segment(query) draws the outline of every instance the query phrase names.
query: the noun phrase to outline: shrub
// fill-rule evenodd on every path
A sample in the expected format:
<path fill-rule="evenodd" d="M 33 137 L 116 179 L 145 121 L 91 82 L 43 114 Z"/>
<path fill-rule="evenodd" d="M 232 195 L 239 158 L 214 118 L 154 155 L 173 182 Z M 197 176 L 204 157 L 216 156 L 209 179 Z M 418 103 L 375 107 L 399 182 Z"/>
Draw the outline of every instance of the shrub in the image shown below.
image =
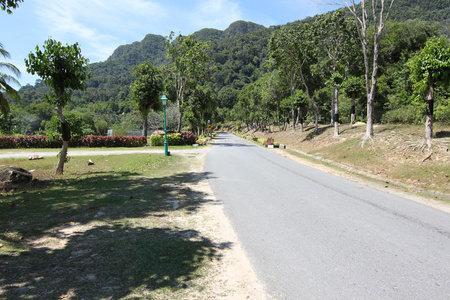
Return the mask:
<path fill-rule="evenodd" d="M 258 143 L 262 145 L 266 145 L 267 140 L 269 139 L 266 138 L 258 138 Z"/>
<path fill-rule="evenodd" d="M 184 145 L 190 145 L 195 144 L 197 139 L 199 137 L 191 132 L 182 132 L 181 135 L 181 144 Z"/>
<path fill-rule="evenodd" d="M 163 146 L 164 144 L 164 134 L 152 134 L 150 137 L 150 145 L 153 146 Z"/>
<path fill-rule="evenodd" d="M 167 136 L 167 141 L 169 146 L 187 145 L 191 145 L 195 143 L 198 137 L 192 133 L 190 132 L 182 132 L 181 134 L 179 133 L 168 133 Z M 153 146 L 163 146 L 164 144 L 164 134 L 154 134 L 150 136 L 150 145 Z"/>
<path fill-rule="evenodd" d="M 401 108 L 388 111 L 384 114 L 381 121 L 385 124 L 414 124 L 420 122 L 421 118 L 421 116 L 420 111 L 417 110 L 415 106 L 410 105 Z"/>
<path fill-rule="evenodd" d="M 80 146 L 89 147 L 141 147 L 146 145 L 147 141 L 146 137 L 142 136 L 83 136 L 80 141 Z"/>
<path fill-rule="evenodd" d="M 174 146 L 181 145 L 181 134 L 179 133 L 171 133 L 167 135 L 167 141 L 169 146 Z"/>
<path fill-rule="evenodd" d="M 69 144 L 70 147 L 139 147 L 144 146 L 148 143 L 145 137 L 137 136 L 85 136 L 81 137 L 72 137 L 72 138 Z M 4 149 L 21 148 L 57 148 L 61 147 L 62 141 L 60 137 L 49 138 L 48 136 L 17 136 L 13 137 L 9 136 L 0 136 L 0 148 Z"/>

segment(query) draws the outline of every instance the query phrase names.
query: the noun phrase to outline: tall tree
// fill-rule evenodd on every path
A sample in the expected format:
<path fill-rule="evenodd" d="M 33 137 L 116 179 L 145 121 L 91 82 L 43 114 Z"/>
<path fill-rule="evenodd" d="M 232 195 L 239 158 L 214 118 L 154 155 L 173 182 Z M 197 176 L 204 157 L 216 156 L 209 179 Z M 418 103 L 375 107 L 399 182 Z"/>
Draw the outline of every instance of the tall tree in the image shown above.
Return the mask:
<path fill-rule="evenodd" d="M 197 132 L 198 135 L 200 135 L 207 125 L 207 120 L 211 120 L 214 114 L 218 104 L 216 97 L 210 86 L 197 86 L 188 96 L 186 100 L 185 119 L 189 124 L 193 132 Z"/>
<path fill-rule="evenodd" d="M 435 89 L 439 86 L 446 87 L 450 85 L 450 48 L 443 37 L 439 38 L 433 38 L 428 40 L 423 49 L 418 52 L 408 61 L 408 65 L 411 71 L 411 79 L 414 84 L 414 91 L 420 96 L 426 96 L 426 104 L 425 141 L 430 149 L 432 145 L 433 125 L 434 97 Z"/>
<path fill-rule="evenodd" d="M 0 6 L 1 10 L 5 11 L 9 14 L 12 14 L 12 10 L 10 9 L 14 9 L 18 7 L 20 2 L 23 2 L 23 0 L 0 0 Z"/>
<path fill-rule="evenodd" d="M 132 85 L 130 93 L 130 97 L 134 103 L 136 107 L 140 112 L 143 119 L 143 136 L 147 137 L 148 133 L 147 131 L 148 123 L 147 121 L 148 115 L 151 109 L 157 110 L 161 108 L 160 96 L 164 88 L 162 71 L 158 68 L 153 66 L 150 61 L 147 61 L 135 67 L 133 73 L 136 79 Z"/>
<path fill-rule="evenodd" d="M 319 108 L 312 96 L 312 89 L 314 85 L 312 78 L 313 76 L 311 67 L 316 63 L 318 58 L 317 53 L 317 49 L 312 28 L 310 24 L 301 24 L 297 23 L 282 28 L 274 32 L 269 43 L 269 51 L 272 61 L 285 75 L 290 81 L 291 96 L 293 96 L 298 88 L 302 86 L 310 102 L 314 109 L 315 115 L 315 133 L 318 134 L 318 120 Z M 296 109 L 292 108 L 293 123 Z"/>
<path fill-rule="evenodd" d="M 54 105 L 61 124 L 61 129 L 63 142 L 62 149 L 59 156 L 59 161 L 55 173 L 57 176 L 63 174 L 65 160 L 66 162 L 68 145 L 71 138 L 70 127 L 63 114 L 63 109 L 66 104 L 71 101 L 72 90 L 85 90 L 85 81 L 89 78 L 88 69 L 88 62 L 90 61 L 82 56 L 78 43 L 64 46 L 60 42 L 50 39 L 44 42 L 43 51 L 37 45 L 35 54 L 31 53 L 25 61 L 28 73 L 39 75 L 47 85 L 52 88 L 52 93 L 46 96 L 47 100 Z"/>
<path fill-rule="evenodd" d="M 356 118 L 356 106 L 355 102 L 356 98 L 358 95 L 363 93 L 363 82 L 362 78 L 358 77 L 350 76 L 348 77 L 347 77 L 343 84 L 344 92 L 345 92 L 347 96 L 351 98 L 351 114 L 350 125 L 354 125 Z"/>
<path fill-rule="evenodd" d="M 20 76 L 20 72 L 18 68 L 13 65 L 9 63 L 4 62 L 0 62 L 0 112 L 3 117 L 5 117 L 10 113 L 10 108 L 8 102 L 8 97 L 9 97 L 17 101 L 21 99 L 18 93 L 10 84 L 12 83 L 16 84 L 20 86 L 20 84 L 16 78 Z M 0 55 L 4 58 L 10 58 L 9 52 L 4 49 L 2 44 L 0 44 Z M 14 75 L 10 75 L 1 71 L 5 69 Z"/>
<path fill-rule="evenodd" d="M 346 18 L 344 10 L 342 9 L 336 11 L 318 16 L 313 25 L 317 42 L 320 50 L 326 58 L 327 62 L 329 76 L 331 77 L 328 81 L 331 85 L 334 91 L 333 93 L 331 109 L 332 113 L 332 122 L 335 128 L 335 136 L 339 136 L 339 103 L 338 98 L 340 85 L 343 79 L 347 77 L 350 66 L 358 55 L 357 51 L 355 51 L 355 46 L 358 42 L 357 33 L 354 21 L 350 18 Z"/>
<path fill-rule="evenodd" d="M 367 118 L 366 133 L 363 139 L 365 141 L 373 137 L 373 106 L 375 98 L 379 65 L 378 61 L 380 50 L 381 38 L 387 22 L 395 0 L 361 0 L 359 6 L 356 0 L 340 0 L 340 2 L 334 2 L 331 4 L 340 5 L 345 5 L 352 15 L 353 15 L 356 25 L 363 52 L 365 71 L 365 76 L 367 100 Z M 369 37 L 368 35 L 369 19 L 370 18 L 374 25 L 373 35 L 372 68 L 370 68 L 369 47 Z"/>
<path fill-rule="evenodd" d="M 206 79 L 210 68 L 208 63 L 210 59 L 208 52 L 210 44 L 201 42 L 191 35 L 187 37 L 183 37 L 180 35 L 174 39 L 174 33 L 172 32 L 166 39 L 166 44 L 167 56 L 171 64 L 168 69 L 173 90 L 175 91 L 176 101 L 179 111 L 179 119 L 177 129 L 178 133 L 181 131 L 185 98 L 189 89 L 194 89 L 201 79 Z"/>

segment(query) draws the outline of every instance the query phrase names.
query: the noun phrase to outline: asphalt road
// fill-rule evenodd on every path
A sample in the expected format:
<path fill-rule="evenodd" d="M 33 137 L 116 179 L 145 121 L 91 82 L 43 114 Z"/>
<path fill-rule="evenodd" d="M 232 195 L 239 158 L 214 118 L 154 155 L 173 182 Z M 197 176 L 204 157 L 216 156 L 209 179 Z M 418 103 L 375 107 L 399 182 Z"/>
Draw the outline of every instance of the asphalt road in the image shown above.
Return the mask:
<path fill-rule="evenodd" d="M 260 279 L 272 299 L 450 299 L 450 215 L 434 209 L 294 162 L 228 133 L 221 133 L 206 158 L 205 171 L 209 173 L 209 181 L 218 200 L 223 202 L 225 211 Z"/>

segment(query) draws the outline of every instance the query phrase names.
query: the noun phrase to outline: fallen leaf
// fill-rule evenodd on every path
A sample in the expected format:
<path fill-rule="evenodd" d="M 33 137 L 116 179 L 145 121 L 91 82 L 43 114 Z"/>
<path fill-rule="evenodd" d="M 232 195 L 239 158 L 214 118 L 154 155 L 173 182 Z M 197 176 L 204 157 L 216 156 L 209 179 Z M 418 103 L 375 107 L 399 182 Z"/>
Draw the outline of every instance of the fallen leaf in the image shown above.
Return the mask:
<path fill-rule="evenodd" d="M 1 248 L 5 245 L 2 244 L 0 244 L 0 248 Z"/>

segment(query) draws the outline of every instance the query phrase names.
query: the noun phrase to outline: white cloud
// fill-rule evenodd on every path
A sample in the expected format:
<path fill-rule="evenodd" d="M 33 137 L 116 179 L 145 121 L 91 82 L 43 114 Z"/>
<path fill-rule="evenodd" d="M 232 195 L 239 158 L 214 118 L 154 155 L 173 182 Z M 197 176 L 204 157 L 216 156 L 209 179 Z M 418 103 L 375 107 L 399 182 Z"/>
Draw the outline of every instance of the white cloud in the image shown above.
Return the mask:
<path fill-rule="evenodd" d="M 242 11 L 238 3 L 233 1 L 225 0 L 199 0 L 194 8 L 190 16 L 190 22 L 195 25 L 196 29 L 209 28 L 221 29 L 225 29 L 233 22 L 242 19 L 243 16 Z"/>
<path fill-rule="evenodd" d="M 145 34 L 140 33 L 152 22 L 157 22 L 166 15 L 163 7 L 151 1 L 137 0 L 122 1 L 118 0 L 73 0 L 45 1 L 41 0 L 39 5 L 40 9 L 36 12 L 49 36 L 60 41 L 70 43 L 79 42 L 84 55 L 94 61 L 105 60 L 119 45 L 124 43 L 124 36 L 131 38 L 133 41 L 142 38 Z M 86 47 L 87 51 L 83 50 Z"/>

